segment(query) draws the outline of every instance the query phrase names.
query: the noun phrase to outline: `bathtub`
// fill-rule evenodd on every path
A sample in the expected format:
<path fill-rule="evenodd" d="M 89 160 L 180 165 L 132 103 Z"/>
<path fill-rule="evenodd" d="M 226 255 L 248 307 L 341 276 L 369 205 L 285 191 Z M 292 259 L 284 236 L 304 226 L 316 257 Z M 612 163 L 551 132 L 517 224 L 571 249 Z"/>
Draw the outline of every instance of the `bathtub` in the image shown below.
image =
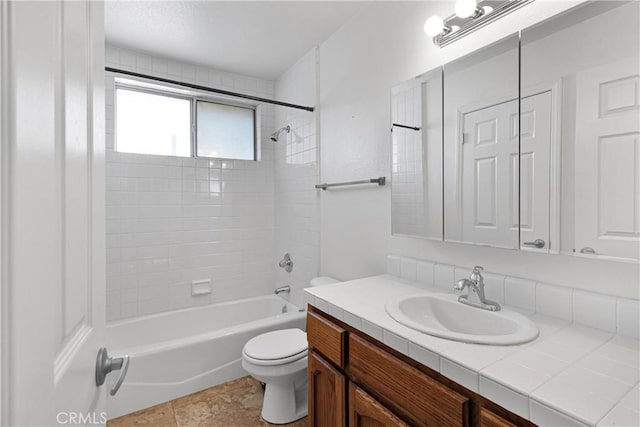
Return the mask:
<path fill-rule="evenodd" d="M 113 355 L 129 354 L 130 358 L 130 367 L 125 381 L 116 396 L 108 397 L 107 412 L 110 419 L 182 396 L 247 375 L 241 367 L 241 354 L 244 344 L 252 337 L 271 330 L 290 328 L 305 329 L 305 313 L 278 296 L 270 295 L 152 315 L 108 323 L 107 328 L 107 340 L 109 352 Z M 111 387 L 119 375 L 115 372 L 108 377 L 107 386 Z"/>

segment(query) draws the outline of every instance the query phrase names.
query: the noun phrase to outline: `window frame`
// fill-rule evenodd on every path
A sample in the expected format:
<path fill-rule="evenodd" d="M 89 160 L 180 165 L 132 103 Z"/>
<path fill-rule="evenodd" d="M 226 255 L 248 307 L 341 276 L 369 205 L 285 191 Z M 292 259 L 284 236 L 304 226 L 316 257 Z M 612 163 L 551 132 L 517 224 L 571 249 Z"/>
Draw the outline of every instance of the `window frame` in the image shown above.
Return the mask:
<path fill-rule="evenodd" d="M 238 105 L 238 103 L 222 102 L 218 99 L 210 97 L 199 97 L 197 96 L 193 98 L 192 105 L 192 157 L 197 158 L 206 158 L 228 160 L 253 161 L 258 161 L 258 147 L 257 140 L 258 142 L 257 123 L 257 106 Z M 242 159 L 218 157 L 199 156 L 197 153 L 197 105 L 198 101 L 211 103 L 221 105 L 252 110 L 253 130 L 253 159 Z"/>
<path fill-rule="evenodd" d="M 119 153 L 141 155 L 154 155 L 185 158 L 194 158 L 245 161 L 251 161 L 255 162 L 259 161 L 259 157 L 258 153 L 259 149 L 258 117 L 259 105 L 251 103 L 232 101 L 226 98 L 205 95 L 201 92 L 192 90 L 177 89 L 171 86 L 160 85 L 154 82 L 149 82 L 142 80 L 114 77 L 113 105 L 114 137 L 114 151 Z M 190 102 L 190 151 L 189 156 L 180 156 L 169 154 L 153 154 L 122 152 L 117 149 L 117 90 L 120 89 L 185 100 Z M 198 146 L 197 137 L 197 101 L 245 109 L 252 110 L 253 128 L 253 155 L 252 159 L 245 159 L 222 157 L 199 156 L 197 150 Z"/>

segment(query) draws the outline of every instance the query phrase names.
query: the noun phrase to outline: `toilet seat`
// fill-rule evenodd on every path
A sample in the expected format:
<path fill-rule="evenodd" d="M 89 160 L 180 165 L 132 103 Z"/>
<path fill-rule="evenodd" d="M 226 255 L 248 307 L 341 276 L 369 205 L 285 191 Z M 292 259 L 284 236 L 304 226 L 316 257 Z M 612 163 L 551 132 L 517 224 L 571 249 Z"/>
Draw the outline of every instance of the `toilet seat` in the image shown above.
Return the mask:
<path fill-rule="evenodd" d="M 278 330 L 259 335 L 253 338 L 246 343 L 243 350 L 243 355 L 246 360 L 257 365 L 280 365 L 293 362 L 307 356 L 307 344 L 306 333 L 299 329 L 294 328 L 290 329 Z"/>

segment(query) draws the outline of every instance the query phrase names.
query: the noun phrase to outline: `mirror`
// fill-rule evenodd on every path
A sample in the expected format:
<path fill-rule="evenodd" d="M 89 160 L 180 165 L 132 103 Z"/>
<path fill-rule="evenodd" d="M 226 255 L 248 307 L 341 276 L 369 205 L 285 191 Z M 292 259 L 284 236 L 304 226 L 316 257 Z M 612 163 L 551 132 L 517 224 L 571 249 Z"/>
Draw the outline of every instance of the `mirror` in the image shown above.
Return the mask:
<path fill-rule="evenodd" d="M 443 227 L 442 208 L 442 69 L 439 68 L 393 87 L 391 92 L 392 174 L 391 184 L 392 196 L 392 233 L 441 240 Z"/>
<path fill-rule="evenodd" d="M 521 32 L 521 109 L 522 146 L 521 173 L 521 229 L 523 242 L 533 241 L 549 232 L 552 252 L 621 260 L 638 260 L 640 248 L 640 66 L 639 2 L 590 2 L 585 5 Z M 547 219 L 548 231 L 535 221 Z"/>
<path fill-rule="evenodd" d="M 518 174 L 519 160 L 518 128 L 519 62 L 519 38 L 516 34 L 444 66 L 444 219 L 444 240 L 505 248 L 519 248 L 519 185 Z"/>
<path fill-rule="evenodd" d="M 589 2 L 462 58 L 393 88 L 392 95 L 392 233 L 486 246 L 637 262 L 640 254 L 640 2 L 597 1 Z"/>

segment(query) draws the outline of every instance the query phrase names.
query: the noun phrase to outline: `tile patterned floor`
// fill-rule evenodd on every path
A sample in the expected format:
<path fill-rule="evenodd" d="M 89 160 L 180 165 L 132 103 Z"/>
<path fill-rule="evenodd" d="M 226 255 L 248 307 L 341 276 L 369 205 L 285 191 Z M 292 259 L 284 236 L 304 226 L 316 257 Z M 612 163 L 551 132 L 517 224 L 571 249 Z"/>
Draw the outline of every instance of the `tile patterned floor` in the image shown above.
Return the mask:
<path fill-rule="evenodd" d="M 245 377 L 223 384 L 124 416 L 109 421 L 106 427 L 132 427 L 142 426 L 165 427 L 240 427 L 273 426 L 260 418 L 263 392 L 259 382 L 250 377 Z M 307 417 L 290 424 L 280 425 L 288 427 L 307 427 Z"/>

